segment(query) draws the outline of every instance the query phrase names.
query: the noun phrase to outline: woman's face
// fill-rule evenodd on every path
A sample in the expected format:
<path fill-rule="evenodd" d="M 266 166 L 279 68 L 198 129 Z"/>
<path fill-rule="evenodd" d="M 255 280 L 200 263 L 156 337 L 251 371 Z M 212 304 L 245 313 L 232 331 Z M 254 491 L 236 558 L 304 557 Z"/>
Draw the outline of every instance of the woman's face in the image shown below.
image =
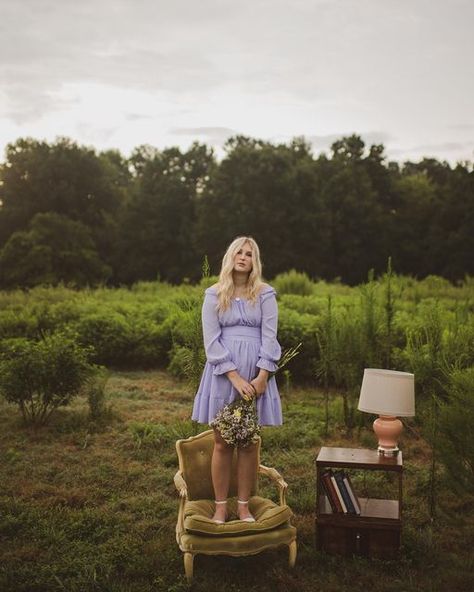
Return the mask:
<path fill-rule="evenodd" d="M 234 258 L 234 271 L 238 271 L 247 273 L 251 272 L 253 266 L 252 259 L 252 251 L 251 247 L 249 243 L 245 243 L 237 252 Z"/>

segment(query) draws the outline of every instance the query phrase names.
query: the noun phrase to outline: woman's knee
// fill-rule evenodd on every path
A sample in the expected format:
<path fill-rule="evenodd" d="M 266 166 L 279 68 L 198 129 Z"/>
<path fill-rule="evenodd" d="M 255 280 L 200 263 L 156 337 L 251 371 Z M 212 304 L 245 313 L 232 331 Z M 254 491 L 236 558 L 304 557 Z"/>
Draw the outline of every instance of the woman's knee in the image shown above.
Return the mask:
<path fill-rule="evenodd" d="M 243 447 L 238 447 L 238 454 L 241 455 L 252 455 L 256 453 L 257 449 L 257 443 L 253 443 Z"/>
<path fill-rule="evenodd" d="M 215 442 L 215 448 L 218 452 L 225 453 L 229 453 L 233 451 L 233 446 L 229 444 L 225 441 L 217 430 L 214 430 Z"/>

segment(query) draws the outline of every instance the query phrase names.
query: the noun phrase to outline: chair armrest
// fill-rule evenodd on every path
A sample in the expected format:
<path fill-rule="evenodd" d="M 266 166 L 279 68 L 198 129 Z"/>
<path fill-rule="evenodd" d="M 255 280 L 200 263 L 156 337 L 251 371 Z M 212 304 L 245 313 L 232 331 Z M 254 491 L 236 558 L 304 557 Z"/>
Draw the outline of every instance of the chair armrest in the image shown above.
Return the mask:
<path fill-rule="evenodd" d="M 275 482 L 279 491 L 280 499 L 280 505 L 286 505 L 286 491 L 289 486 L 277 470 L 273 468 L 265 466 L 261 464 L 259 466 L 259 473 L 268 476 L 271 480 Z"/>
<path fill-rule="evenodd" d="M 180 498 L 179 502 L 178 519 L 176 527 L 176 539 L 179 546 L 180 540 L 182 535 L 185 531 L 184 524 L 184 510 L 187 498 L 187 486 L 182 473 L 179 469 L 174 476 L 174 482 L 179 494 Z"/>
<path fill-rule="evenodd" d="M 174 482 L 177 489 L 179 493 L 180 497 L 184 498 L 187 497 L 187 486 L 182 473 L 179 469 L 174 476 Z"/>

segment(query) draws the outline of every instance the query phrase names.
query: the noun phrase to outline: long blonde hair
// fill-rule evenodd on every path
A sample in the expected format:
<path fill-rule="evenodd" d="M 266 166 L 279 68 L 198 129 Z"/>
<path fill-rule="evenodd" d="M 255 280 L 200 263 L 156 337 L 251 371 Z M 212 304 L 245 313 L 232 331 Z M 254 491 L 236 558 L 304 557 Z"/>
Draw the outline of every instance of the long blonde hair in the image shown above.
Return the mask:
<path fill-rule="evenodd" d="M 260 257 L 260 250 L 255 240 L 251 237 L 242 236 L 236 238 L 228 247 L 222 261 L 221 269 L 216 287 L 218 299 L 218 310 L 222 312 L 229 308 L 234 288 L 233 273 L 235 257 L 238 251 L 247 243 L 250 245 L 252 253 L 252 269 L 248 277 L 246 288 L 246 298 L 254 305 L 262 285 L 262 265 Z"/>

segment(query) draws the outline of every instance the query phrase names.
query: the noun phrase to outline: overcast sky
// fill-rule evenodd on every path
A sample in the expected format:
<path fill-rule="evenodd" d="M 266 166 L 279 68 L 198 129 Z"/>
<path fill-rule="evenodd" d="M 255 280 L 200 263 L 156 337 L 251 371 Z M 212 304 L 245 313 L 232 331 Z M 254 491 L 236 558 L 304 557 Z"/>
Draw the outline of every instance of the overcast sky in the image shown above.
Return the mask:
<path fill-rule="evenodd" d="M 23 0 L 0 0 L 0 161 L 7 143 L 25 136 L 51 141 L 61 134 L 98 149 L 117 148 L 127 156 L 134 147 L 147 143 L 161 148 L 176 145 L 186 148 L 195 140 L 220 148 L 228 137 L 238 133 L 275 142 L 287 141 L 302 134 L 312 143 L 316 154 L 328 148 L 335 138 L 358 132 L 367 144 L 384 143 L 388 157 L 399 161 L 429 156 L 452 161 L 474 158 L 474 80 L 472 64 L 474 53 L 474 0 Z"/>

